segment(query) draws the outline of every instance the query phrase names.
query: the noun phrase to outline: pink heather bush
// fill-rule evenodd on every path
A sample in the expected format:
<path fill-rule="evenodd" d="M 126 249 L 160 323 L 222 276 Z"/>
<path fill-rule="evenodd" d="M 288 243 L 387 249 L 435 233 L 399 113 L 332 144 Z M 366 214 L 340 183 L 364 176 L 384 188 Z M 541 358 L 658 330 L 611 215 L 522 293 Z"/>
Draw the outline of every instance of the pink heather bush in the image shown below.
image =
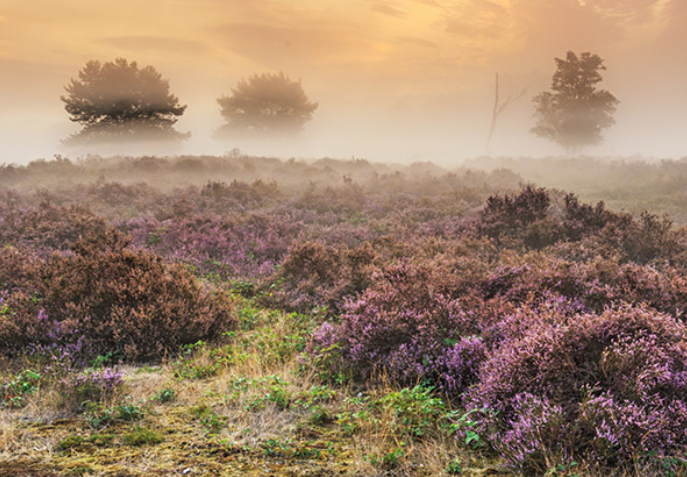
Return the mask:
<path fill-rule="evenodd" d="M 299 235 L 301 225 L 287 217 L 272 216 L 261 214 L 250 214 L 227 217 L 202 214 L 196 215 L 190 214 L 161 221 L 134 219 L 120 225 L 120 229 L 132 235 L 136 244 L 149 249 L 171 261 L 193 264 L 202 273 L 218 273 L 224 278 L 247 278 L 263 277 L 271 274 L 286 254 L 289 246 Z"/>
<path fill-rule="evenodd" d="M 112 396 L 120 389 L 123 384 L 123 379 L 120 371 L 110 368 L 95 369 L 91 368 L 87 368 L 80 373 L 71 373 L 61 381 L 61 396 L 63 400 L 77 406 L 82 406 L 85 401 L 100 401 Z"/>
<path fill-rule="evenodd" d="M 278 270 L 271 279 L 269 287 L 265 290 L 268 303 L 275 303 L 282 307 L 306 312 L 316 307 L 326 307 L 330 314 L 337 315 L 341 312 L 345 300 L 354 298 L 368 287 L 378 258 L 377 254 L 368 242 L 354 249 L 343 245 L 329 246 L 316 242 L 304 242 L 293 245 Z"/>
<path fill-rule="evenodd" d="M 621 307 L 598 314 L 577 315 L 521 313 L 515 318 L 526 326 L 524 332 L 507 340 L 490 355 L 480 369 L 477 385 L 469 390 L 464 398 L 465 408 L 489 411 L 474 413 L 480 434 L 511 465 L 524 471 L 543 472 L 554 462 L 583 461 L 593 465 L 627 464 L 652 452 L 668 456 L 687 443 L 687 335 L 687 326 L 669 316 L 644 308 Z"/>
<path fill-rule="evenodd" d="M 178 351 L 181 345 L 214 338 L 236 322 L 227 297 L 201 285 L 182 265 L 167 265 L 158 257 L 147 251 L 129 249 L 127 240 L 114 230 L 104 230 L 98 235 L 75 242 L 68 253 L 54 254 L 46 259 L 28 260 L 22 268 L 17 262 L 18 251 L 6 248 L 0 254 L 0 270 L 19 270 L 15 277 L 5 276 L 0 272 L 5 290 L 0 293 L 0 308 L 5 310 L 0 324 L 0 353 L 11 356 L 35 350 L 45 350 L 58 353 L 67 349 L 75 358 L 118 353 L 122 358 L 132 361 L 154 360 Z"/>
<path fill-rule="evenodd" d="M 339 325 L 325 324 L 314 337 L 311 354 L 330 349 L 338 350 L 341 365 L 362 376 L 369 376 L 375 369 L 387 371 L 393 379 L 409 383 L 425 380 L 435 380 L 448 390 L 459 392 L 472 382 L 485 351 L 480 338 L 472 335 L 479 332 L 476 315 L 465 307 L 465 303 L 447 296 L 440 288 L 433 289 L 432 270 L 416 266 L 405 260 L 373 275 L 373 283 L 358 300 L 347 303 Z"/>

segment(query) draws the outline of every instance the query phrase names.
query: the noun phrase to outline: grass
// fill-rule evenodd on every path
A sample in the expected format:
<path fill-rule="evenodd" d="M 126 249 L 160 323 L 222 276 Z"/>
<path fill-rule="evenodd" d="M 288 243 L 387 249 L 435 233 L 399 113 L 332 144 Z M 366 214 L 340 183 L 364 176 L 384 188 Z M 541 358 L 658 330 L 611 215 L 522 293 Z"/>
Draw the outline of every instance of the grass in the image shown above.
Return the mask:
<path fill-rule="evenodd" d="M 203 476 L 315 475 L 373 476 L 392 475 L 444 476 L 453 475 L 513 475 L 479 446 L 456 440 L 454 430 L 462 415 L 428 388 L 420 385 L 401 389 L 381 376 L 364 385 L 327 383 L 298 364 L 297 358 L 307 337 L 318 322 L 318 317 L 261 309 L 247 299 L 236 297 L 243 325 L 222 344 L 197 343 L 180 351 L 180 355 L 156 366 L 120 366 L 124 384 L 115 393 L 98 401 L 64 408 L 64 401 L 60 401 L 60 381 L 43 374 L 39 381 L 33 373 L 5 372 L 3 382 L 28 383 L 21 407 L 6 405 L 0 408 L 0 476 L 19 475 L 43 476 L 62 475 L 106 476 L 186 475 Z M 594 475 L 575 469 L 551 469 L 554 476 Z"/>
<path fill-rule="evenodd" d="M 41 375 L 40 386 L 34 374 L 3 373 L 2 379 L 30 391 L 22 395 L 22 406 L 5 405 L 0 410 L 0 476 L 56 472 L 60 475 L 121 476 L 150 475 L 150 471 L 171 475 L 188 470 L 189 475 L 263 475 L 266 468 L 278 475 L 304 474 L 325 475 L 380 475 L 393 469 L 438 476 L 455 456 L 456 442 L 444 432 L 434 433 L 429 429 L 444 410 L 440 401 L 417 390 L 394 389 L 387 383 L 364 388 L 323 383 L 297 363 L 297 358 L 317 321 L 318 317 L 262 309 L 246 299 L 237 297 L 242 322 L 239 330 L 217 346 L 199 342 L 182 350 L 178 356 L 156 366 L 120 366 L 124 384 L 116 393 L 94 402 L 65 405 L 60 399 L 60 380 Z M 417 420 L 404 414 L 418 412 Z M 410 434 L 405 429 L 405 422 L 411 423 Z"/>

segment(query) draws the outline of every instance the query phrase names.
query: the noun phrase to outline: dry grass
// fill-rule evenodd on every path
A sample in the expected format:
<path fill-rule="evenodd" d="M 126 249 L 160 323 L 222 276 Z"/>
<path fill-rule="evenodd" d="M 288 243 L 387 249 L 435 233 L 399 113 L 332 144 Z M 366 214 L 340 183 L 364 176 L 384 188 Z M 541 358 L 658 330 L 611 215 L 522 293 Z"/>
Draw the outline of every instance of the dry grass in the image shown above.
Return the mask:
<path fill-rule="evenodd" d="M 21 408 L 0 407 L 0 476 L 19 475 L 50 477 L 54 475 L 111 476 L 184 475 L 197 476 L 295 476 L 299 475 L 388 476 L 511 475 L 492 454 L 464 447 L 447 431 L 447 406 L 419 388 L 403 390 L 380 375 L 366 386 L 323 383 L 297 363 L 298 345 L 287 346 L 277 343 L 286 336 L 308 336 L 313 324 L 283 313 L 255 309 L 244 303 L 248 313 L 242 330 L 223 345 L 197 345 L 159 365 L 119 367 L 125 384 L 89 411 L 62 399 L 61 381 L 44 376 L 34 393 L 26 395 Z M 596 476 L 591 470 L 550 473 L 551 477 Z M 617 477 L 648 475 L 641 468 Z M 18 371 L 6 369 L 0 378 L 5 382 Z M 124 411 L 135 417 L 127 420 Z"/>

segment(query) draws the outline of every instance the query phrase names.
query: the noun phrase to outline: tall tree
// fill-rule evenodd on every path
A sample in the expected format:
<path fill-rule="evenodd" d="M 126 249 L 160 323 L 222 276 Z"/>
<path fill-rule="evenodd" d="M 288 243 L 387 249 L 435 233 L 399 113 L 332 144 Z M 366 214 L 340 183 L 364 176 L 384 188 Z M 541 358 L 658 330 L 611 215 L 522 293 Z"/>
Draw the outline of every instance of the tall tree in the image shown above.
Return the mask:
<path fill-rule="evenodd" d="M 603 132 L 615 123 L 613 115 L 619 102 L 611 93 L 603 89 L 597 89 L 597 84 L 602 81 L 601 71 L 606 70 L 602 60 L 598 55 L 587 52 L 582 53 L 579 58 L 574 52 L 568 51 L 565 59 L 555 58 L 557 69 L 552 78 L 551 92 L 542 92 L 534 97 L 536 126 L 530 131 L 538 136 L 552 140 L 570 152 L 575 153 L 583 146 L 599 144 L 603 141 Z"/>
<path fill-rule="evenodd" d="M 232 91 L 232 96 L 221 96 L 217 101 L 221 108 L 221 114 L 227 122 L 218 131 L 218 135 L 231 135 L 236 133 L 277 134 L 291 134 L 300 130 L 306 122 L 310 120 L 319 103 L 310 101 L 303 89 L 300 81 L 292 81 L 281 71 L 277 74 L 268 73 L 256 74 L 240 81 Z"/>
<path fill-rule="evenodd" d="M 80 123 L 84 126 L 83 130 L 69 137 L 64 143 L 105 142 L 118 140 L 154 139 L 177 140 L 189 136 L 176 131 L 173 127 L 177 120 L 185 111 L 186 107 L 179 104 L 178 98 L 169 92 L 169 84 L 151 65 L 140 69 L 135 61 L 130 63 L 125 58 L 119 58 L 112 62 L 89 61 L 78 74 L 78 78 L 72 79 L 65 89 L 68 95 L 61 97 L 71 121 Z"/>

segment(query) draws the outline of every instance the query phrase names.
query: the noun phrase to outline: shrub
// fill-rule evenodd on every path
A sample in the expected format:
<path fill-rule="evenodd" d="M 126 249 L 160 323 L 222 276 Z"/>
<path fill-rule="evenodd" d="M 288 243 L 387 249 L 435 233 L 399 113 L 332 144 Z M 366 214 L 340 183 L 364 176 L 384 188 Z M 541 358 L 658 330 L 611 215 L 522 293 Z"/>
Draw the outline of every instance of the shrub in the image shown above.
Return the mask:
<path fill-rule="evenodd" d="M 123 383 L 122 375 L 119 371 L 111 368 L 97 369 L 88 368 L 80 372 L 71 374 L 61 381 L 60 392 L 65 402 L 77 406 L 81 406 L 85 401 L 96 402 L 101 401 L 109 398 L 115 395 Z"/>
<path fill-rule="evenodd" d="M 515 237 L 521 239 L 524 245 L 530 248 L 540 248 L 553 243 L 557 240 L 560 233 L 557 222 L 548 219 L 547 214 L 550 204 L 550 198 L 547 190 L 528 185 L 517 194 L 493 195 L 488 198 L 486 205 L 480 215 L 478 228 L 481 233 L 498 240 L 504 237 Z"/>
<path fill-rule="evenodd" d="M 673 318 L 647 309 L 624 307 L 597 314 L 567 316 L 553 312 L 543 317 L 536 313 L 520 314 L 516 321 L 527 324 L 525 332 L 506 341 L 489 357 L 480 370 L 478 384 L 468 392 L 464 400 L 466 408 L 486 410 L 472 415 L 479 433 L 513 466 L 526 471 L 544 472 L 550 463 L 581 459 L 594 466 L 628 464 L 653 452 L 668 455 L 687 443 L 684 429 L 687 424 L 687 327 Z"/>
<path fill-rule="evenodd" d="M 170 261 L 176 262 L 180 261 L 193 265 L 201 274 L 216 273 L 222 278 L 251 278 L 269 276 L 274 270 L 275 266 L 281 262 L 290 245 L 299 235 L 302 225 L 288 217 L 283 217 L 277 214 L 235 214 L 224 216 L 207 213 L 196 213 L 190 204 L 189 210 L 163 221 L 151 219 L 133 219 L 120 224 L 120 229 L 132 235 L 137 246 L 148 248 Z"/>
<path fill-rule="evenodd" d="M 280 305 L 299 311 L 308 311 L 315 307 L 326 307 L 334 316 L 340 312 L 346 299 L 354 298 L 369 285 L 377 254 L 368 242 L 354 249 L 343 246 L 329 246 L 316 242 L 303 242 L 297 244 L 290 249 L 278 270 L 270 280 L 270 301 L 276 302 Z"/>
<path fill-rule="evenodd" d="M 26 350 L 29 344 L 39 348 L 59 346 L 86 357 L 116 352 L 128 360 L 141 361 L 160 358 L 167 354 L 176 352 L 181 345 L 216 336 L 233 325 L 234 320 L 228 298 L 203 286 L 181 265 L 166 265 L 153 253 L 127 248 L 128 242 L 120 233 L 107 230 L 76 242 L 69 253 L 53 255 L 36 265 L 37 271 L 28 271 L 24 290 L 6 292 L 3 298 L 11 311 L 0 324 L 0 351 L 12 355 Z M 4 253 L 0 258 L 13 258 L 12 253 Z"/>
<path fill-rule="evenodd" d="M 471 336 L 479 332 L 478 316 L 464 308 L 462 300 L 450 298 L 438 285 L 435 290 L 431 269 L 413 265 L 405 260 L 374 275 L 373 284 L 360 298 L 347 304 L 339 325 L 324 324 L 313 336 L 313 343 L 309 351 L 313 355 L 330 352 L 336 353 L 340 359 L 339 367 L 350 369 L 360 376 L 370 376 L 375 369 L 387 371 L 392 378 L 407 383 L 428 380 L 457 393 L 472 383 L 484 352 L 480 338 Z M 321 360 L 329 364 L 329 360 Z"/>
<path fill-rule="evenodd" d="M 9 244 L 28 247 L 45 254 L 55 250 L 65 250 L 80 238 L 97 233 L 101 230 L 108 228 L 105 221 L 91 212 L 84 205 L 60 206 L 55 206 L 47 202 L 42 202 L 38 207 L 21 210 L 10 210 L 0 221 L 0 244 Z"/>

